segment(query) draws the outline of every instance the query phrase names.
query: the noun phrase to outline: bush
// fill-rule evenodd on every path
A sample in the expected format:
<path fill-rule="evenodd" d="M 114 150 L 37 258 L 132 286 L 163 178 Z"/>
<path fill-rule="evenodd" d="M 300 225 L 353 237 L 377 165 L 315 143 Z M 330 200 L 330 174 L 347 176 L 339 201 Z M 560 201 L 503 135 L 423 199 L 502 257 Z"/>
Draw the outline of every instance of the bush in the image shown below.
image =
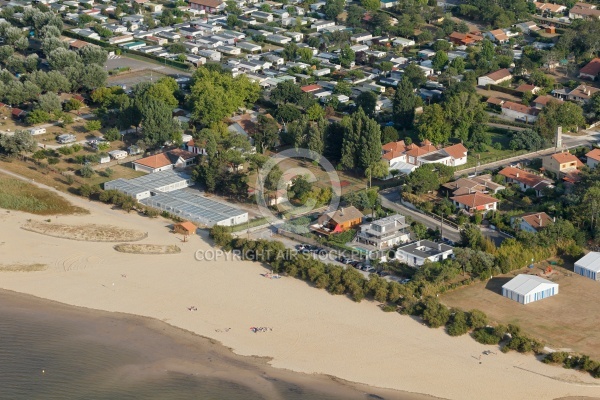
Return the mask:
<path fill-rule="evenodd" d="M 95 194 L 97 194 L 100 190 L 97 186 L 86 184 L 84 184 L 79 187 L 78 191 L 79 195 L 83 196 L 84 197 L 88 197 L 88 198 Z"/>
<path fill-rule="evenodd" d="M 440 303 L 437 299 L 431 298 L 425 302 L 425 308 L 423 312 L 423 318 L 427 323 L 430 327 L 435 328 L 445 325 L 448 321 L 450 317 L 450 312 L 447 307 Z"/>
<path fill-rule="evenodd" d="M 562 364 L 566 360 L 569 355 L 569 353 L 565 352 L 554 352 L 549 354 L 542 360 L 544 363 L 551 364 Z"/>
<path fill-rule="evenodd" d="M 48 164 L 53 165 L 55 165 L 59 163 L 60 161 L 60 159 L 55 157 L 51 157 L 49 158 L 48 159 Z"/>
<path fill-rule="evenodd" d="M 58 149 L 58 152 L 62 154 L 63 155 L 70 155 L 74 153 L 74 149 L 70 146 L 63 146 Z"/>
<path fill-rule="evenodd" d="M 114 174 L 114 171 L 110 168 L 106 168 L 104 172 L 104 175 L 109 178 Z"/>
<path fill-rule="evenodd" d="M 72 98 L 64 103 L 64 110 L 68 112 L 70 111 L 79 110 L 83 105 L 81 101 Z"/>
<path fill-rule="evenodd" d="M 447 333 L 451 336 L 459 336 L 463 335 L 467 333 L 469 329 L 468 321 L 468 317 L 466 313 L 462 311 L 457 310 L 451 318 L 449 322 L 446 327 Z"/>
<path fill-rule="evenodd" d="M 210 236 L 215 242 L 218 246 L 225 247 L 231 244 L 233 238 L 229 231 L 226 227 L 215 225 L 210 231 Z"/>
<path fill-rule="evenodd" d="M 486 314 L 479 310 L 475 309 L 474 309 L 469 312 L 468 317 L 468 323 L 470 328 L 475 329 L 482 328 L 486 327 L 488 323 L 488 319 L 486 315 Z"/>
<path fill-rule="evenodd" d="M 101 129 L 101 122 L 98 120 L 91 120 L 87 122 L 86 121 L 85 127 L 86 131 L 90 132 L 92 131 L 96 131 L 100 129 Z"/>
<path fill-rule="evenodd" d="M 501 338 L 495 332 L 493 328 L 489 327 L 477 329 L 472 333 L 472 337 L 478 342 L 484 344 L 492 345 L 496 345 L 500 342 Z"/>
<path fill-rule="evenodd" d="M 82 144 L 76 143 L 72 145 L 71 148 L 75 153 L 81 151 L 83 148 Z"/>
<path fill-rule="evenodd" d="M 80 169 L 79 172 L 80 175 L 85 178 L 89 178 L 93 176 L 95 172 L 93 168 L 89 165 L 86 165 Z"/>
<path fill-rule="evenodd" d="M 110 141 L 116 141 L 121 139 L 121 136 L 118 129 L 116 128 L 109 128 L 103 136 L 105 140 Z"/>
<path fill-rule="evenodd" d="M 148 217 L 152 218 L 156 218 L 158 217 L 160 213 L 159 210 L 158 210 L 151 208 L 145 208 L 144 210 L 144 214 Z"/>

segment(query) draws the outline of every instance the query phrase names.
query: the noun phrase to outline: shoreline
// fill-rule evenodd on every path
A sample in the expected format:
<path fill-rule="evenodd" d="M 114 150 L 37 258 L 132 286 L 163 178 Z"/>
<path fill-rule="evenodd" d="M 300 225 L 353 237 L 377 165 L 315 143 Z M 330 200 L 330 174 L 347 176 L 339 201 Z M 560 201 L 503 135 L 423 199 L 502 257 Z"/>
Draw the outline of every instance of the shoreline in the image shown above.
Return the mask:
<path fill-rule="evenodd" d="M 37 216 L 13 211 L 0 213 L 0 221 L 6 229 L 0 230 L 0 248 L 7 263 L 46 263 L 48 270 L 36 272 L 0 272 L 0 288 L 74 306 L 149 318 L 218 342 L 239 356 L 258 356 L 273 368 L 313 375 L 320 374 L 364 385 L 448 399 L 498 399 L 507 397 L 548 399 L 576 397 L 600 398 L 600 382 L 582 373 L 540 363 L 533 356 L 498 352 L 497 346 L 480 345 L 468 337 L 452 338 L 440 330 L 427 328 L 411 317 L 382 312 L 373 301 L 353 302 L 344 296 L 334 296 L 294 278 L 270 280 L 260 276 L 266 269 L 256 262 L 232 260 L 195 261 L 195 250 L 215 250 L 205 231 L 184 243 L 167 229 L 168 221 L 141 217 L 58 192 L 74 204 L 90 209 L 90 215 L 60 216 L 59 223 L 76 224 L 98 223 L 133 227 L 149 233 L 142 243 L 176 244 L 182 248 L 182 253 L 150 257 L 116 252 L 110 243 L 74 241 L 47 236 L 19 229 L 20 225 Z M 273 327 L 273 331 L 254 334 L 248 330 L 254 326 Z M 498 355 L 481 357 L 484 350 L 497 351 Z M 197 312 L 189 311 L 189 306 L 197 306 Z"/>
<path fill-rule="evenodd" d="M 421 394 L 374 387 L 368 385 L 346 381 L 331 375 L 301 373 L 281 368 L 275 368 L 269 365 L 271 359 L 267 357 L 237 355 L 233 350 L 218 341 L 149 317 L 92 309 L 70 305 L 10 290 L 0 289 L 0 312 L 11 312 L 17 310 L 35 320 L 49 318 L 85 326 L 86 330 L 99 326 L 111 328 L 94 337 L 94 341 L 115 349 L 122 347 L 128 351 L 143 352 L 147 360 L 122 368 L 130 375 L 134 375 L 136 380 L 160 377 L 170 373 L 182 374 L 196 378 L 216 378 L 248 388 L 266 398 L 280 398 L 282 394 L 268 384 L 275 382 L 304 390 L 308 388 L 316 394 L 331 396 L 347 399 L 363 399 L 367 398 L 417 400 L 445 400 L 440 398 Z M 135 340 L 130 335 L 121 333 L 135 328 Z M 218 371 L 227 368 L 227 377 Z M 154 344 L 149 352 L 147 346 L 148 342 Z M 156 372 L 159 366 L 162 371 Z"/>

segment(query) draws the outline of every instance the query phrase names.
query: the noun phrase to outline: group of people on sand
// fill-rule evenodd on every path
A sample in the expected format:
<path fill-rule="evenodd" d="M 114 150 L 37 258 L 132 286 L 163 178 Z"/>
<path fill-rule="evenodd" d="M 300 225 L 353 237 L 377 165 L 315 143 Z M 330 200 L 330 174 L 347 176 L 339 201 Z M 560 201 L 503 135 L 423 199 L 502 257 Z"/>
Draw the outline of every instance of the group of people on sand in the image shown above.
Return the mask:
<path fill-rule="evenodd" d="M 251 327 L 250 330 L 255 333 L 262 332 L 273 331 L 273 328 L 263 327 Z"/>
<path fill-rule="evenodd" d="M 196 311 L 198 310 L 195 306 L 191 306 L 187 308 L 189 311 Z"/>

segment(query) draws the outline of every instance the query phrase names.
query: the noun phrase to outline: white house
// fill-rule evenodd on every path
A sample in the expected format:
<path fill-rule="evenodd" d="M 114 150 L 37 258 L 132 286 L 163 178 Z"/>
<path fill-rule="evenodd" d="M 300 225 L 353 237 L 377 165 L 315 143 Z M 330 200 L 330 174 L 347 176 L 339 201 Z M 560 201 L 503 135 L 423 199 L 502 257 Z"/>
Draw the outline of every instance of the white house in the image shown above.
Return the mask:
<path fill-rule="evenodd" d="M 478 86 L 485 86 L 489 84 L 493 84 L 496 85 L 502 82 L 512 79 L 512 75 L 508 69 L 500 69 L 500 70 L 489 73 L 478 78 Z"/>
<path fill-rule="evenodd" d="M 574 272 L 585 277 L 587 277 L 596 281 L 600 281 L 600 252 L 590 252 L 574 263 Z"/>
<path fill-rule="evenodd" d="M 502 294 L 503 296 L 516 301 L 522 304 L 526 304 L 556 295 L 559 291 L 559 285 L 548 280 L 542 278 L 535 275 L 520 274 L 502 286 Z"/>
<path fill-rule="evenodd" d="M 414 40 L 400 37 L 398 37 L 393 41 L 393 45 L 396 46 L 408 47 L 415 46 L 415 44 L 416 44 Z"/>
<path fill-rule="evenodd" d="M 374 250 L 372 249 L 383 250 L 388 249 L 396 245 L 408 242 L 410 237 L 408 230 L 409 225 L 407 224 L 403 215 L 396 214 L 384 218 L 360 225 L 360 230 L 353 241 L 365 245 L 367 250 Z"/>
<path fill-rule="evenodd" d="M 427 240 L 421 240 L 399 247 L 395 253 L 395 257 L 401 262 L 413 267 L 418 267 L 423 265 L 426 261 L 435 262 L 445 260 L 453 255 L 453 247 L 442 243 L 437 243 Z"/>
<path fill-rule="evenodd" d="M 153 155 L 137 160 L 132 163 L 136 171 L 143 171 L 149 173 L 154 173 L 169 170 L 176 168 L 183 168 L 195 164 L 196 154 L 180 149 L 175 149 L 170 151 Z"/>
<path fill-rule="evenodd" d="M 595 168 L 600 162 L 600 149 L 596 148 L 587 153 L 586 152 L 587 161 L 586 163 L 588 167 L 593 168 Z"/>

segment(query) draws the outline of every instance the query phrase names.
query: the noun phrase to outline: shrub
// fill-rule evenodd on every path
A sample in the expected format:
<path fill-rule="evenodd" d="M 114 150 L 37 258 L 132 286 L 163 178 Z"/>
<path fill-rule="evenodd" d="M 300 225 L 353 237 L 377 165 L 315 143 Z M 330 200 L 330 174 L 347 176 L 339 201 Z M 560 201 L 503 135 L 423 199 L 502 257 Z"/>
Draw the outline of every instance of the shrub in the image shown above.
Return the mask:
<path fill-rule="evenodd" d="M 88 197 L 88 198 L 95 194 L 99 192 L 100 189 L 96 186 L 87 184 L 82 184 L 78 189 L 79 196 L 80 195 L 84 197 Z"/>
<path fill-rule="evenodd" d="M 85 127 L 86 131 L 90 132 L 91 131 L 96 131 L 100 129 L 101 129 L 101 122 L 98 120 L 91 120 L 86 122 Z"/>
<path fill-rule="evenodd" d="M 76 143 L 72 145 L 71 148 L 75 153 L 81 151 L 83 148 L 82 144 Z"/>
<path fill-rule="evenodd" d="M 472 337 L 478 342 L 484 344 L 492 345 L 496 345 L 501 341 L 501 337 L 497 336 L 493 328 L 489 327 L 486 327 L 477 329 L 472 333 Z"/>
<path fill-rule="evenodd" d="M 440 303 L 437 299 L 431 298 L 425 302 L 425 308 L 423 312 L 423 318 L 427 323 L 431 327 L 436 328 L 445 325 L 448 321 L 450 317 L 450 312 L 447 307 Z"/>
<path fill-rule="evenodd" d="M 116 141 L 121 139 L 121 136 L 118 129 L 116 128 L 109 128 L 103 136 L 107 141 Z"/>
<path fill-rule="evenodd" d="M 83 177 L 85 178 L 89 178 L 94 175 L 95 172 L 93 168 L 89 165 L 85 165 L 79 170 L 79 174 Z"/>
<path fill-rule="evenodd" d="M 469 315 L 468 321 L 469 327 L 473 329 L 483 328 L 487 326 L 488 320 L 486 314 L 479 310 L 475 309 L 474 309 L 469 312 L 468 317 Z"/>
<path fill-rule="evenodd" d="M 229 231 L 226 227 L 215 225 L 210 231 L 210 236 L 215 242 L 218 246 L 225 247 L 231 243 L 233 238 Z"/>
<path fill-rule="evenodd" d="M 144 214 L 148 217 L 153 218 L 157 218 L 159 215 L 160 214 L 158 210 L 151 208 L 145 208 L 144 210 Z"/>
<path fill-rule="evenodd" d="M 109 178 L 114 174 L 114 171 L 110 168 L 106 168 L 104 172 L 105 176 Z"/>
<path fill-rule="evenodd" d="M 67 175 L 65 175 L 65 180 L 68 185 L 72 185 L 74 182 L 75 181 L 73 176 L 69 174 Z"/>
<path fill-rule="evenodd" d="M 74 149 L 70 146 L 63 146 L 58 149 L 58 152 L 62 154 L 63 155 L 70 155 L 74 153 Z"/>
<path fill-rule="evenodd" d="M 55 157 L 51 157 L 49 158 L 48 159 L 48 164 L 53 165 L 55 165 L 59 163 L 60 161 L 60 159 Z"/>
<path fill-rule="evenodd" d="M 467 333 L 469 329 L 468 321 L 468 317 L 466 313 L 462 311 L 457 310 L 451 318 L 449 322 L 446 327 L 447 333 L 451 336 L 460 336 Z"/>

